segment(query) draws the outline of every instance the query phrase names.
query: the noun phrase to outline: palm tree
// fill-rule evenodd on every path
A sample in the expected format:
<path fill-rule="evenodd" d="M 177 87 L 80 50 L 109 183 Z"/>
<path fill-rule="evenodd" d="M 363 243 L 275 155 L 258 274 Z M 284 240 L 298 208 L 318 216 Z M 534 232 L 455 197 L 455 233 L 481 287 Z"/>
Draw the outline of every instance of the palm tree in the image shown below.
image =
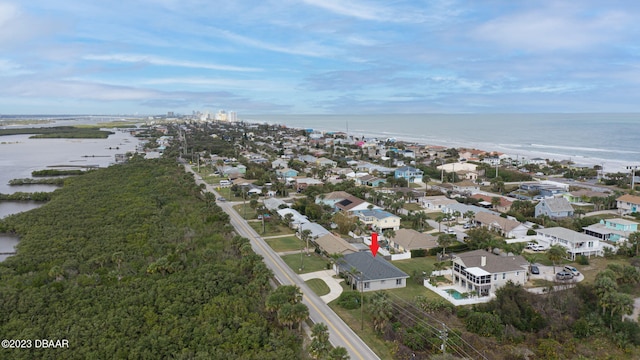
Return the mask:
<path fill-rule="evenodd" d="M 322 359 L 326 358 L 329 353 L 331 346 L 329 339 L 328 327 L 323 323 L 317 323 L 312 327 L 311 338 L 311 342 L 309 346 L 309 352 L 313 359 Z"/>
<path fill-rule="evenodd" d="M 442 234 L 438 236 L 437 241 L 438 245 L 442 247 L 443 251 L 442 250 L 443 257 L 446 253 L 446 247 L 450 245 L 454 241 L 451 235 L 449 234 Z"/>
<path fill-rule="evenodd" d="M 390 305 L 387 293 L 381 292 L 377 292 L 372 295 L 368 309 L 373 321 L 375 331 L 381 332 L 386 326 L 387 322 L 391 319 L 393 314 L 391 305 Z"/>
<path fill-rule="evenodd" d="M 566 253 L 566 248 L 561 245 L 557 244 L 555 244 L 548 249 L 547 253 L 547 257 L 552 261 L 553 265 L 553 271 L 555 274 L 555 268 L 556 262 L 560 261 L 561 259 L 565 257 Z"/>
<path fill-rule="evenodd" d="M 449 216 L 445 215 L 447 214 L 441 213 L 435 218 L 435 220 L 438 224 L 438 231 L 441 232 L 441 223 Z"/>
<path fill-rule="evenodd" d="M 308 256 L 309 254 L 309 240 L 311 237 L 311 230 L 307 229 L 306 229 L 301 232 L 301 239 L 306 242 L 306 252 Z"/>
<path fill-rule="evenodd" d="M 309 316 L 309 310 L 307 306 L 305 304 L 301 303 L 297 303 L 294 305 L 292 305 L 291 317 L 293 321 L 293 324 L 297 323 L 298 325 L 298 331 L 300 331 L 302 322 L 306 320 Z"/>
<path fill-rule="evenodd" d="M 635 246 L 635 250 L 636 258 L 639 254 L 640 248 L 640 232 L 633 232 L 629 237 L 629 243 L 633 246 Z"/>
<path fill-rule="evenodd" d="M 331 360 L 347 360 L 350 358 L 346 349 L 347 348 L 341 347 L 336 347 L 331 350 L 328 355 L 328 359 Z"/>

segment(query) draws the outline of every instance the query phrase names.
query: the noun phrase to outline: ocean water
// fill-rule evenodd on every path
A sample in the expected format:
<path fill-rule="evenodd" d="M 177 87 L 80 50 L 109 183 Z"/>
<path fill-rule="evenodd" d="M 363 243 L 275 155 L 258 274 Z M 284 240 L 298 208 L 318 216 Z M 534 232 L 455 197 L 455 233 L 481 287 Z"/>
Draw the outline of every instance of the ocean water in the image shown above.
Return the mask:
<path fill-rule="evenodd" d="M 599 114 L 410 114 L 366 115 L 255 115 L 243 117 L 243 121 L 280 124 L 288 126 L 326 131 L 341 131 L 353 136 L 383 139 L 392 138 L 423 144 L 474 148 L 489 151 L 499 151 L 520 158 L 539 157 L 552 160 L 570 160 L 580 165 L 602 165 L 606 172 L 627 172 L 626 166 L 640 166 L 640 114 L 603 113 Z"/>

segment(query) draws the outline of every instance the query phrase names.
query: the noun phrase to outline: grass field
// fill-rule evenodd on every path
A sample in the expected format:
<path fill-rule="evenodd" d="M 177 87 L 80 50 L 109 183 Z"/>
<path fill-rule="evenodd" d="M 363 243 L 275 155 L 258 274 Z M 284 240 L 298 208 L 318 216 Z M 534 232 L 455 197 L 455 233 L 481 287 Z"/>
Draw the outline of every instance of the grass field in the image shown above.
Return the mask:
<path fill-rule="evenodd" d="M 299 239 L 292 235 L 293 236 L 281 237 L 282 238 L 265 239 L 265 240 L 273 250 L 277 252 L 281 252 L 299 250 L 304 247 L 305 244 Z"/>
<path fill-rule="evenodd" d="M 310 279 L 305 282 L 318 296 L 322 296 L 330 293 L 330 289 L 328 286 L 323 280 L 315 278 L 316 279 Z"/>
<path fill-rule="evenodd" d="M 361 331 L 361 309 L 349 310 L 344 309 L 336 304 L 336 301 L 332 301 L 329 305 L 340 318 L 367 344 L 381 359 L 392 359 L 394 354 L 393 349 L 393 344 L 383 340 L 376 334 L 370 316 L 364 311 L 364 327 Z"/>
<path fill-rule="evenodd" d="M 241 216 L 246 220 L 256 219 L 257 215 L 255 209 L 253 209 L 249 206 L 249 202 L 247 200 L 246 204 L 242 204 L 234 205 L 233 207 L 236 211 Z"/>
<path fill-rule="evenodd" d="M 282 258 L 288 266 L 298 274 L 307 273 L 323 270 L 326 270 L 328 261 L 319 255 L 313 252 L 310 252 L 310 256 L 306 256 L 306 254 L 302 256 L 298 254 L 293 254 L 282 256 Z M 303 267 L 301 270 L 301 263 Z"/>
<path fill-rule="evenodd" d="M 249 222 L 249 225 L 259 234 L 264 237 L 284 235 L 293 235 L 294 230 L 291 229 L 286 226 L 281 224 L 278 220 L 272 219 L 265 222 L 265 226 L 266 232 L 263 233 L 263 226 L 261 221 Z"/>

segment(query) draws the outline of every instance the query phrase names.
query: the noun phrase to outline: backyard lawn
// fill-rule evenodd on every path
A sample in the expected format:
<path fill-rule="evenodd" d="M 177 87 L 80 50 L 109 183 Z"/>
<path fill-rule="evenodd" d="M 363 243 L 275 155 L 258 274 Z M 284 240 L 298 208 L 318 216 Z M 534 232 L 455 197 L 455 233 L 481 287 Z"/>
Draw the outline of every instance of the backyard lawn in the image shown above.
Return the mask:
<path fill-rule="evenodd" d="M 246 220 L 250 220 L 258 218 L 257 217 L 256 210 L 250 207 L 249 203 L 247 200 L 246 204 L 242 204 L 234 205 L 233 207 L 236 212 Z"/>
<path fill-rule="evenodd" d="M 299 250 L 304 247 L 304 243 L 296 237 L 292 235 L 292 236 L 274 238 L 270 239 L 265 239 L 265 240 L 273 250 L 277 252 L 281 252 Z"/>
<path fill-rule="evenodd" d="M 316 278 L 312 279 L 310 279 L 305 282 L 318 296 L 322 296 L 330 293 L 330 289 L 326 283 L 323 280 Z"/>
<path fill-rule="evenodd" d="M 302 255 L 298 254 L 283 255 L 282 258 L 288 266 L 298 274 L 314 272 L 327 269 L 327 265 L 329 261 L 321 256 L 311 251 L 308 256 L 305 254 Z M 302 271 L 301 268 L 301 263 L 302 265 Z"/>

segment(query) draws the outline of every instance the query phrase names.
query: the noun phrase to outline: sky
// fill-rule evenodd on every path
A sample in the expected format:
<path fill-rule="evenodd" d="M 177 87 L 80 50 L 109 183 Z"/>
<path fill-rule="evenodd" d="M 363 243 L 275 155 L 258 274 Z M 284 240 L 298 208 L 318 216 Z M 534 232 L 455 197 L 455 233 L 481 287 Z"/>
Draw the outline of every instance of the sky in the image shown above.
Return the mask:
<path fill-rule="evenodd" d="M 0 114 L 149 114 L 205 112 L 236 111 L 239 117 L 250 114 L 507 113 L 588 112 L 640 112 L 640 2 L 633 0 L 528 1 L 498 0 L 473 1 L 437 0 L 244 0 L 222 1 L 200 0 L 19 0 L 0 0 Z"/>

